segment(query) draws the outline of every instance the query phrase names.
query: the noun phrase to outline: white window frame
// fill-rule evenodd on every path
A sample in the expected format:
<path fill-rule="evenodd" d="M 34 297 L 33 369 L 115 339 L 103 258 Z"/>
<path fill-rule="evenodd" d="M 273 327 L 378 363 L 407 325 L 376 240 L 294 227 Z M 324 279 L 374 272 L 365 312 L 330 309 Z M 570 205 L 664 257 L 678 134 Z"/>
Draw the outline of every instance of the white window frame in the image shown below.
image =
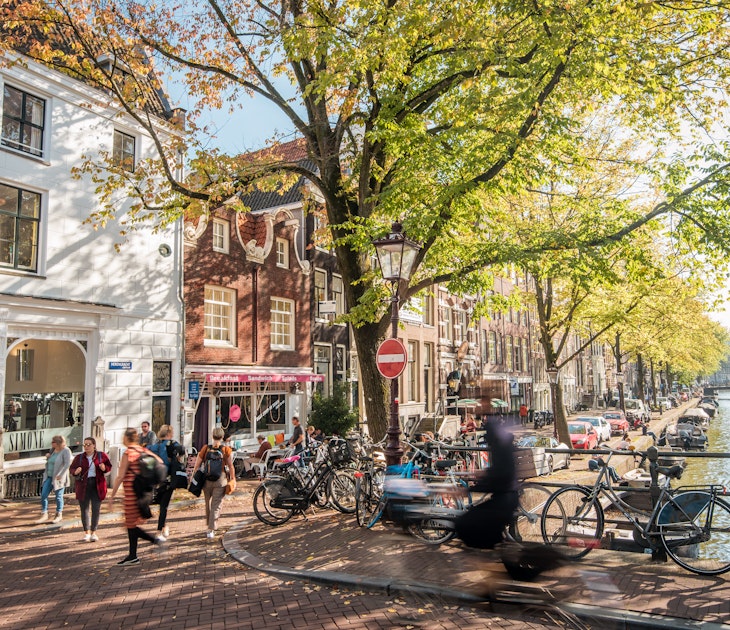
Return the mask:
<path fill-rule="evenodd" d="M 46 96 L 40 96 L 35 92 L 15 84 L 8 82 L 3 82 L 0 77 L 0 85 L 3 89 L 0 92 L 0 145 L 2 148 L 30 158 L 45 160 L 49 154 L 50 124 L 51 122 L 50 118 L 51 104 L 50 99 Z M 9 146 L 2 137 L 2 122 L 4 118 L 4 101 L 5 87 L 15 90 L 23 94 L 37 99 L 43 102 L 44 108 L 42 126 L 40 127 L 41 135 L 40 143 L 41 145 L 40 150 L 34 149 L 32 145 L 21 145 L 20 142 L 14 142 L 18 147 Z M 27 123 L 36 127 L 34 123 Z"/>
<path fill-rule="evenodd" d="M 12 217 L 15 222 L 14 234 L 18 235 L 18 222 L 23 221 L 32 221 L 36 223 L 34 265 L 26 267 L 16 265 L 15 260 L 18 249 L 18 239 L 15 238 L 12 245 L 13 251 L 13 264 L 4 264 L 0 265 L 0 271 L 5 270 L 10 270 L 17 272 L 32 274 L 42 274 L 44 269 L 43 252 L 42 245 L 45 227 L 47 212 L 46 204 L 47 200 L 47 196 L 44 192 L 27 187 L 18 185 L 0 180 L 0 184 L 16 191 L 21 198 L 23 193 L 28 193 L 32 195 L 37 195 L 39 199 L 38 218 L 29 217 L 21 214 L 20 207 L 15 214 L 5 213 L 1 213 L 4 217 L 8 218 Z"/>
<path fill-rule="evenodd" d="M 230 223 L 228 220 L 217 217 L 213 219 L 212 232 L 212 243 L 213 251 L 221 253 L 228 254 L 230 250 Z"/>
<path fill-rule="evenodd" d="M 214 285 L 205 285 L 204 306 L 204 346 L 235 347 L 236 341 L 236 292 L 231 289 Z M 219 335 L 209 337 L 209 332 L 218 331 Z M 216 307 L 210 311 L 209 311 L 209 307 Z M 209 292 L 214 293 L 209 298 Z"/>
<path fill-rule="evenodd" d="M 418 402 L 420 398 L 419 393 L 418 367 L 419 361 L 418 353 L 419 349 L 418 342 L 414 340 L 408 340 L 408 359 L 405 372 L 406 388 L 406 402 Z"/>
<path fill-rule="evenodd" d="M 323 396 L 331 396 L 333 390 L 332 379 L 333 365 L 332 346 L 329 344 L 315 343 L 313 348 L 314 354 L 314 368 L 315 374 L 323 375 L 325 377 L 324 381 L 317 384 L 317 388 Z"/>
<path fill-rule="evenodd" d="M 286 238 L 276 237 L 276 267 L 290 269 L 289 250 L 289 242 Z"/>
<path fill-rule="evenodd" d="M 345 314 L 346 310 L 345 304 L 344 287 L 344 283 L 341 275 L 337 274 L 332 274 L 330 291 L 332 298 L 335 302 L 336 314 L 338 316 Z"/>
<path fill-rule="evenodd" d="M 112 158 L 115 163 L 123 169 L 131 173 L 135 171 L 138 159 L 139 144 L 138 139 L 135 135 L 122 130 L 115 128 L 113 132 L 112 153 Z M 132 161 L 131 168 L 127 167 L 124 162 L 124 154 L 120 155 L 118 159 L 116 152 L 116 143 L 118 135 L 131 139 L 134 143 L 132 155 Z"/>
<path fill-rule="evenodd" d="M 271 296 L 270 327 L 270 346 L 272 350 L 294 350 L 294 344 L 295 314 L 294 301 L 289 299 Z"/>

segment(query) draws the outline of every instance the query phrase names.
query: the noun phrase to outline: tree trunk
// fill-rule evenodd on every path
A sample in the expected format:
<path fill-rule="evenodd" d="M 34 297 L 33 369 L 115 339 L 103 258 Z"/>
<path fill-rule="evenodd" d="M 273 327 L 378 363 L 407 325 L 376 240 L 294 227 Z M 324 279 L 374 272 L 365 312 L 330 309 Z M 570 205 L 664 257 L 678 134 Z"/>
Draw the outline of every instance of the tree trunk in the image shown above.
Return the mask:
<path fill-rule="evenodd" d="M 636 398 L 642 401 L 645 401 L 645 398 L 644 394 L 645 390 L 644 367 L 643 358 L 641 354 L 637 354 L 637 387 Z"/>
<path fill-rule="evenodd" d="M 367 418 L 368 433 L 374 441 L 379 441 L 385 436 L 390 412 L 390 383 L 380 375 L 376 363 L 376 355 L 381 335 L 379 324 L 366 324 L 352 329 L 357 351 L 360 370 L 359 380 Z"/>
<path fill-rule="evenodd" d="M 570 435 L 567 422 L 567 416 L 564 404 L 563 390 L 559 382 L 557 385 L 553 386 L 555 390 L 555 403 L 554 418 L 555 426 L 557 430 L 558 440 L 563 443 L 571 447 Z"/>

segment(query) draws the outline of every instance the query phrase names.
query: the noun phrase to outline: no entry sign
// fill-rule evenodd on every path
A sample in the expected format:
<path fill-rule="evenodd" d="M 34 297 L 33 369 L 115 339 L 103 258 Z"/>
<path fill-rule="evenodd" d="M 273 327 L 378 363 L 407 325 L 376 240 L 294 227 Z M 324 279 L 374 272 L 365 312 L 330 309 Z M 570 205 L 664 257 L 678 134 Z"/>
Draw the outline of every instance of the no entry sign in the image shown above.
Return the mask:
<path fill-rule="evenodd" d="M 382 342 L 377 351 L 376 358 L 377 367 L 381 375 L 386 378 L 391 379 L 397 378 L 404 371 L 407 361 L 407 352 L 403 343 L 399 340 L 395 338 L 390 338 Z"/>

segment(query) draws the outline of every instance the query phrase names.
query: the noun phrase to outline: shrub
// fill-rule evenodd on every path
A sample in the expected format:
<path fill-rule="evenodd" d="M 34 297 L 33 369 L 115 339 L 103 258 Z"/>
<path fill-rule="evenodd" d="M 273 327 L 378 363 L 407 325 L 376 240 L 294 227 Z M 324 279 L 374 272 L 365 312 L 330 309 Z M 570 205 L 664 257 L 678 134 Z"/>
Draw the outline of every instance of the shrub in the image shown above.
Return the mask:
<path fill-rule="evenodd" d="M 359 415 L 357 409 L 351 409 L 347 401 L 345 384 L 335 382 L 332 396 L 323 396 L 318 392 L 314 392 L 309 424 L 319 429 L 327 436 L 336 435 L 343 436 L 357 424 Z"/>

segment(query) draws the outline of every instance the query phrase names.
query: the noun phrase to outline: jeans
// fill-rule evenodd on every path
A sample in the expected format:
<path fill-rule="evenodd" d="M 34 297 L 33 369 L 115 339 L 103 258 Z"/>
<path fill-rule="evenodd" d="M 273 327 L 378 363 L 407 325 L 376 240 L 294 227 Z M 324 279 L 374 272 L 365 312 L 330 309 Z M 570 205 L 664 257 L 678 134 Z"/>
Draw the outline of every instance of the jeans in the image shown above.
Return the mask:
<path fill-rule="evenodd" d="M 87 479 L 84 498 L 80 503 L 82 525 L 85 532 L 91 531 L 94 532 L 97 530 L 99 519 L 101 503 L 98 494 L 96 482 L 96 478 L 92 477 Z M 91 513 L 91 519 L 89 522 L 89 510 Z"/>
<path fill-rule="evenodd" d="M 206 517 L 207 528 L 214 531 L 217 527 L 217 522 L 222 509 L 222 504 L 226 486 L 225 479 L 225 475 L 223 475 L 222 480 L 214 481 L 206 481 L 203 489 L 205 501 Z"/>
<path fill-rule="evenodd" d="M 48 510 L 48 499 L 52 491 L 55 493 L 56 513 L 62 513 L 64 505 L 64 494 L 65 488 L 60 488 L 59 490 L 53 491 L 53 478 L 48 477 L 43 483 L 41 494 L 41 509 L 42 513 L 46 513 Z"/>

